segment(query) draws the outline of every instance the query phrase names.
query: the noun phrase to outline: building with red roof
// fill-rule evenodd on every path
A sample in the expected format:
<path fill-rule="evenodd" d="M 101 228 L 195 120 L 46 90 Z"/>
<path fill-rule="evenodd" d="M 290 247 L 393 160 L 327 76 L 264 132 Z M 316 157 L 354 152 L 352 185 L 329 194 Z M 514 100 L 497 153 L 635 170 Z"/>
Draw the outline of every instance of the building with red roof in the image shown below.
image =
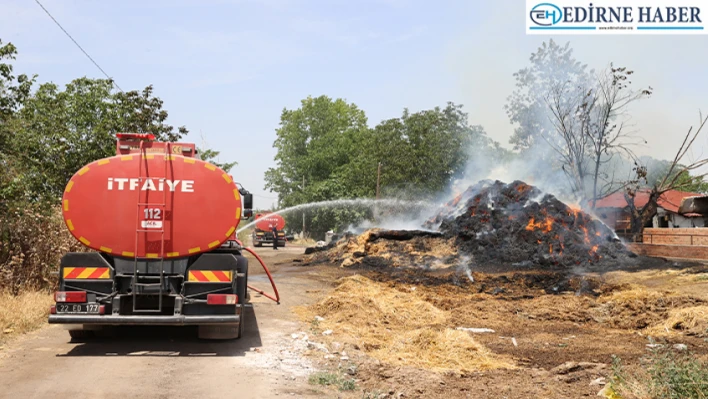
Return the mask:
<path fill-rule="evenodd" d="M 669 190 L 660 196 L 657 202 L 658 207 L 657 212 L 650 225 L 644 227 L 668 228 L 708 227 L 707 213 L 700 213 L 695 211 L 695 207 L 689 207 L 685 206 L 687 198 L 696 203 L 708 203 L 708 196 L 698 193 Z M 630 217 L 628 205 L 623 192 L 617 192 L 601 199 L 596 202 L 595 213 L 604 222 L 618 232 L 627 232 L 630 228 Z M 634 202 L 636 207 L 640 209 L 646 205 L 649 199 L 649 190 L 636 192 Z"/>

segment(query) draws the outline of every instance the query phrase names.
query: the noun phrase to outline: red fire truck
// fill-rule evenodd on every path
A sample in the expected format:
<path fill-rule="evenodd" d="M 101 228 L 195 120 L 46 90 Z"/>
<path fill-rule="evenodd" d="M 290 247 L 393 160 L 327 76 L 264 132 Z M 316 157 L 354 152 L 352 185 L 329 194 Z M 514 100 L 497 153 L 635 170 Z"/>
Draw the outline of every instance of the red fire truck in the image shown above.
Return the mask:
<path fill-rule="evenodd" d="M 242 217 L 250 217 L 253 197 L 228 174 L 213 164 L 200 160 L 194 144 L 158 142 L 150 134 L 118 134 L 116 156 L 97 160 L 83 167 L 68 182 L 62 199 L 64 223 L 74 237 L 93 251 L 66 253 L 60 261 L 59 286 L 48 322 L 70 325 L 70 336 L 85 339 L 101 326 L 130 325 L 198 325 L 199 337 L 216 339 L 239 338 L 244 330 L 244 310 L 248 303 L 248 262 L 242 253 L 251 249 L 242 247 L 235 234 Z"/>
<path fill-rule="evenodd" d="M 285 221 L 283 217 L 277 214 L 263 214 L 259 213 L 255 215 L 256 223 L 252 235 L 252 242 L 255 247 L 260 247 L 264 244 L 274 244 L 276 239 L 273 232 L 273 227 L 275 227 L 277 232 L 277 245 L 280 247 L 284 247 L 286 243 L 285 235 L 283 230 L 285 226 Z"/>

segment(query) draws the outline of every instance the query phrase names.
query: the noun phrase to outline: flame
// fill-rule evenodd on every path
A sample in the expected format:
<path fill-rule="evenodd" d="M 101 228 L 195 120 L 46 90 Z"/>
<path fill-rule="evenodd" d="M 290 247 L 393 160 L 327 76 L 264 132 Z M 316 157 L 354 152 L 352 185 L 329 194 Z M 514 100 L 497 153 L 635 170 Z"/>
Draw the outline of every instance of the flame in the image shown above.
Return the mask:
<path fill-rule="evenodd" d="M 535 218 L 531 218 L 524 230 L 532 231 L 538 229 L 542 230 L 542 231 L 547 233 L 551 231 L 553 223 L 553 218 L 548 217 L 543 221 L 535 222 Z"/>
<path fill-rule="evenodd" d="M 588 235 L 588 231 L 586 227 L 584 226 L 579 227 L 583 230 L 584 234 L 584 239 L 585 243 L 589 244 L 590 242 L 589 236 Z"/>
<path fill-rule="evenodd" d="M 538 245 L 539 244 L 542 244 L 542 241 L 541 240 L 537 240 Z"/>
<path fill-rule="evenodd" d="M 574 216 L 574 219 L 577 224 L 578 216 L 580 215 L 581 209 L 573 206 L 569 206 L 569 211 L 568 215 L 570 216 L 570 215 Z"/>
<path fill-rule="evenodd" d="M 549 244 L 549 253 L 553 253 L 553 245 L 551 244 Z"/>
<path fill-rule="evenodd" d="M 601 237 L 601 233 L 598 231 L 594 234 L 599 237 L 600 235 Z"/>

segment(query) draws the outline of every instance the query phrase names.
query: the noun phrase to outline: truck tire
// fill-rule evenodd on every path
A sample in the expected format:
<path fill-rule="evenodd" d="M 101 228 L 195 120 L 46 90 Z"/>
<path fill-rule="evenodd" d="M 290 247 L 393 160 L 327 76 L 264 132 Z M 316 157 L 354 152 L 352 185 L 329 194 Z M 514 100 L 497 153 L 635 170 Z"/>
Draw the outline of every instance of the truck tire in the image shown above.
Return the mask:
<path fill-rule="evenodd" d="M 198 338 L 205 340 L 227 340 L 240 338 L 242 330 L 242 321 L 237 325 L 230 324 L 220 325 L 202 325 L 198 326 Z"/>
<path fill-rule="evenodd" d="M 243 315 L 243 311 L 245 308 L 246 307 L 242 306 L 242 312 L 241 314 L 242 316 L 239 322 L 238 333 L 237 337 L 235 338 L 239 339 L 243 336 L 245 321 Z"/>
<path fill-rule="evenodd" d="M 90 339 L 95 337 L 95 332 L 90 330 L 69 330 L 69 334 L 72 339 L 72 341 L 78 341 Z"/>

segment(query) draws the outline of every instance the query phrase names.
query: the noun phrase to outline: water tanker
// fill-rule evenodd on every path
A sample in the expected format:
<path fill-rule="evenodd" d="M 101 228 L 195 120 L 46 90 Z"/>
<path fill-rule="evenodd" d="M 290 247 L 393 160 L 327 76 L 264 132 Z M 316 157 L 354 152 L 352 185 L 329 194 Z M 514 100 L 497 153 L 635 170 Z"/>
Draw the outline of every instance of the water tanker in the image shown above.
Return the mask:
<path fill-rule="evenodd" d="M 263 214 L 259 213 L 254 216 L 256 221 L 252 235 L 253 246 L 260 247 L 264 244 L 269 244 L 274 245 L 276 239 L 273 231 L 273 227 L 276 227 L 277 237 L 277 245 L 283 248 L 286 244 L 285 234 L 283 230 L 285 226 L 285 221 L 283 217 L 277 214 Z"/>
<path fill-rule="evenodd" d="M 75 238 L 93 251 L 66 253 L 60 261 L 59 287 L 48 323 L 69 324 L 71 337 L 89 337 L 99 326 L 122 325 L 197 325 L 202 338 L 239 338 L 244 328 L 243 314 L 250 297 L 247 292 L 248 262 L 235 235 L 236 228 L 243 217 L 251 216 L 252 195 L 234 182 L 231 176 L 213 164 L 200 160 L 193 144 L 155 142 L 151 134 L 118 134 L 116 156 L 96 160 L 77 171 L 67 184 L 62 199 L 63 216 L 67 228 Z"/>

